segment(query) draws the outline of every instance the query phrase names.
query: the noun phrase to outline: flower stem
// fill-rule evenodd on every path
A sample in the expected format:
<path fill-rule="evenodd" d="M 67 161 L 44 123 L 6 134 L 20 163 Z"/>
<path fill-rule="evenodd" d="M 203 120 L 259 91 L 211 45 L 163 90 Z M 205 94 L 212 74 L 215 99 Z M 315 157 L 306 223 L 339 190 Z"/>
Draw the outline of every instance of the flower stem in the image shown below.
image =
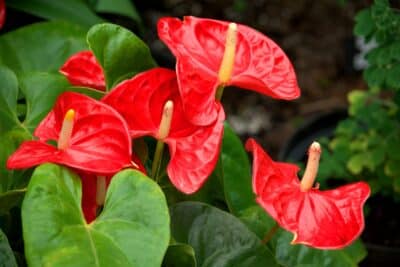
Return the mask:
<path fill-rule="evenodd" d="M 261 242 L 263 244 L 267 244 L 272 238 L 277 231 L 278 231 L 279 227 L 278 223 L 275 223 L 275 224 L 267 233 L 264 237 Z"/>
<path fill-rule="evenodd" d="M 97 176 L 96 191 L 96 202 L 97 206 L 103 206 L 105 201 L 106 191 L 106 181 L 105 176 Z"/>
<path fill-rule="evenodd" d="M 162 140 L 158 140 L 157 143 L 153 159 L 152 167 L 151 176 L 158 184 L 159 181 L 159 173 L 161 165 L 163 152 L 164 148 L 164 143 Z"/>
<path fill-rule="evenodd" d="M 219 85 L 217 89 L 216 95 L 215 98 L 217 101 L 221 101 L 224 90 L 225 85 L 224 87 L 224 85 Z"/>

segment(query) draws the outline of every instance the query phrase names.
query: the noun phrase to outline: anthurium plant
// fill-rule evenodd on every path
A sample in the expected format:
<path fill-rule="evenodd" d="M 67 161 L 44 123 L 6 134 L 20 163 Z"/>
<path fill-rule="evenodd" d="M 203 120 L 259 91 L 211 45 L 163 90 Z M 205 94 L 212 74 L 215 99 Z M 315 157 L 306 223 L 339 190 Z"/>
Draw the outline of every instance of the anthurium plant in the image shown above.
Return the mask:
<path fill-rule="evenodd" d="M 317 177 L 321 148 L 318 143 L 310 144 L 307 168 L 301 180 L 297 175 L 299 168 L 294 164 L 274 161 L 253 138 L 244 144 L 225 121 L 226 115 L 220 99 L 230 91 L 224 88 L 232 85 L 279 99 L 292 100 L 301 96 L 294 68 L 283 50 L 267 36 L 247 26 L 231 22 L 187 16 L 183 18 L 160 18 L 157 29 L 160 38 L 176 58 L 176 69 L 168 69 L 157 65 L 145 43 L 129 30 L 117 25 L 106 23 L 96 24 L 87 32 L 74 24 L 63 22 L 45 22 L 28 26 L 0 36 L 0 162 L 1 166 L 0 189 L 0 262 L 5 266 L 70 266 L 138 266 L 142 267 L 171 266 L 356 266 L 365 256 L 366 252 L 359 238 L 364 226 L 363 206 L 370 193 L 369 184 L 359 181 L 330 190 L 319 188 Z M 0 25 L 5 6 L 0 0 Z M 28 42 L 30 49 L 22 49 Z"/>

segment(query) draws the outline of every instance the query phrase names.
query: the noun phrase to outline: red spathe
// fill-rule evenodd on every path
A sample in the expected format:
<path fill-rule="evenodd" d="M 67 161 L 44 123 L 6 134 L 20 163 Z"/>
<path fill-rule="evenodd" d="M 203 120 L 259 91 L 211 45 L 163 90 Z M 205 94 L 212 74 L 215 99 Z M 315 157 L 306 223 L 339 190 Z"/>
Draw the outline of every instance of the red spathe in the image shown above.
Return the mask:
<path fill-rule="evenodd" d="M 226 116 L 220 104 L 218 104 L 218 119 L 208 126 L 198 126 L 189 122 L 183 109 L 182 99 L 179 94 L 175 72 L 171 70 L 162 68 L 154 68 L 121 83 L 101 100 L 116 109 L 127 121 L 130 133 L 133 138 L 149 135 L 157 139 L 161 119 L 165 103 L 170 100 L 174 103 L 174 107 L 169 135 L 163 140 L 168 146 L 170 153 L 170 161 L 167 167 L 167 172 L 171 181 L 177 189 L 187 194 L 193 193 L 201 187 L 213 170 L 218 159 L 223 133 L 223 122 Z"/>
<path fill-rule="evenodd" d="M 176 18 L 161 18 L 158 23 L 158 36 L 170 49 L 177 59 L 177 64 L 176 68 L 180 93 L 182 96 L 184 108 L 191 122 L 200 125 L 207 125 L 216 119 L 218 113 L 215 101 L 216 90 L 219 85 L 218 73 L 225 50 L 226 35 L 229 22 L 186 16 L 183 21 Z M 275 98 L 289 100 L 299 97 L 300 93 L 295 73 L 291 63 L 281 48 L 269 38 L 254 29 L 238 24 L 236 49 L 232 76 L 225 85 L 232 85 L 258 92 Z"/>
<path fill-rule="evenodd" d="M 363 206 L 370 193 L 370 189 L 367 183 L 363 182 L 352 183 L 332 190 L 320 191 L 319 189 L 313 188 L 305 192 L 300 191 L 300 182 L 297 175 L 299 169 L 296 165 L 278 162 L 274 162 L 253 139 L 249 139 L 246 144 L 246 150 L 253 152 L 253 190 L 257 197 L 257 201 L 279 224 L 283 228 L 294 234 L 293 244 L 302 244 L 321 249 L 340 249 L 352 243 L 361 233 L 364 228 Z"/>
<path fill-rule="evenodd" d="M 91 51 L 81 51 L 71 56 L 64 64 L 60 69 L 60 73 L 62 73 L 69 81 L 73 85 L 77 86 L 81 86 L 93 88 L 103 91 L 106 89 L 104 74 L 102 69 L 100 65 L 97 61 L 94 55 Z"/>

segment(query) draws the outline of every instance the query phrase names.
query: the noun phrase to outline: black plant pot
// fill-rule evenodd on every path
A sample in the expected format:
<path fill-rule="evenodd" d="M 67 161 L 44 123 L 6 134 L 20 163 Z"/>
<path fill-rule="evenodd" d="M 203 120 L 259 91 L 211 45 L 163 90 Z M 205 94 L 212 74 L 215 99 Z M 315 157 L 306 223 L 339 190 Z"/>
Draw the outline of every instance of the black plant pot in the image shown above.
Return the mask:
<path fill-rule="evenodd" d="M 279 160 L 284 161 L 301 162 L 305 162 L 308 148 L 312 142 L 322 137 L 332 138 L 336 127 L 339 122 L 347 117 L 347 109 L 338 109 L 327 113 L 324 113 L 313 116 L 309 119 L 301 126 L 298 129 L 289 139 L 279 153 Z"/>

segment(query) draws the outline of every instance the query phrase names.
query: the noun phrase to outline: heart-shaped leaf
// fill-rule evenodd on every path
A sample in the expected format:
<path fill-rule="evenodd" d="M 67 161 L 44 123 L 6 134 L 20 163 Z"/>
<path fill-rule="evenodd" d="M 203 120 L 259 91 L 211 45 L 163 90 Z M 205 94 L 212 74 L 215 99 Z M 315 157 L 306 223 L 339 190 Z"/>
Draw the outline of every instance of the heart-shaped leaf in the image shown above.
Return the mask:
<path fill-rule="evenodd" d="M 264 246 L 254 233 L 248 230 L 246 226 L 238 219 L 230 214 L 208 205 L 198 202 L 182 202 L 171 207 L 172 235 L 179 242 L 186 243 L 192 246 L 195 252 L 196 260 L 198 266 L 209 266 L 230 267 L 237 266 L 244 267 L 249 266 L 253 267 L 278 266 L 273 255 L 266 246 Z"/>
<path fill-rule="evenodd" d="M 90 48 L 93 52 L 104 71 L 108 91 L 115 84 L 123 79 L 145 70 L 155 67 L 156 65 L 146 44 L 131 32 L 117 25 L 106 23 L 92 26 L 87 35 L 87 39 Z"/>
<path fill-rule="evenodd" d="M 164 195 L 158 186 L 151 180 L 138 171 L 132 170 L 124 170 L 114 176 L 109 186 L 103 211 L 97 219 L 90 224 L 86 224 L 81 208 L 81 185 L 79 177 L 66 168 L 52 164 L 44 164 L 36 169 L 30 182 L 27 193 L 22 206 L 22 214 L 25 250 L 29 266 L 122 266 L 127 267 L 131 266 L 150 267 L 160 266 L 169 241 L 169 221 L 168 210 Z"/>
<path fill-rule="evenodd" d="M 17 267 L 17 264 L 14 256 L 10 246 L 7 239 L 6 235 L 0 230 L 0 267 Z"/>
<path fill-rule="evenodd" d="M 87 49 L 85 38 L 86 31 L 75 24 L 71 24 L 66 22 L 44 22 L 30 25 L 5 34 L 0 37 L 0 63 L 7 66 L 17 73 L 31 71 L 51 71 L 56 72 L 68 57 L 74 53 L 81 50 Z M 43 38 L 45 35 L 45 42 Z"/>

